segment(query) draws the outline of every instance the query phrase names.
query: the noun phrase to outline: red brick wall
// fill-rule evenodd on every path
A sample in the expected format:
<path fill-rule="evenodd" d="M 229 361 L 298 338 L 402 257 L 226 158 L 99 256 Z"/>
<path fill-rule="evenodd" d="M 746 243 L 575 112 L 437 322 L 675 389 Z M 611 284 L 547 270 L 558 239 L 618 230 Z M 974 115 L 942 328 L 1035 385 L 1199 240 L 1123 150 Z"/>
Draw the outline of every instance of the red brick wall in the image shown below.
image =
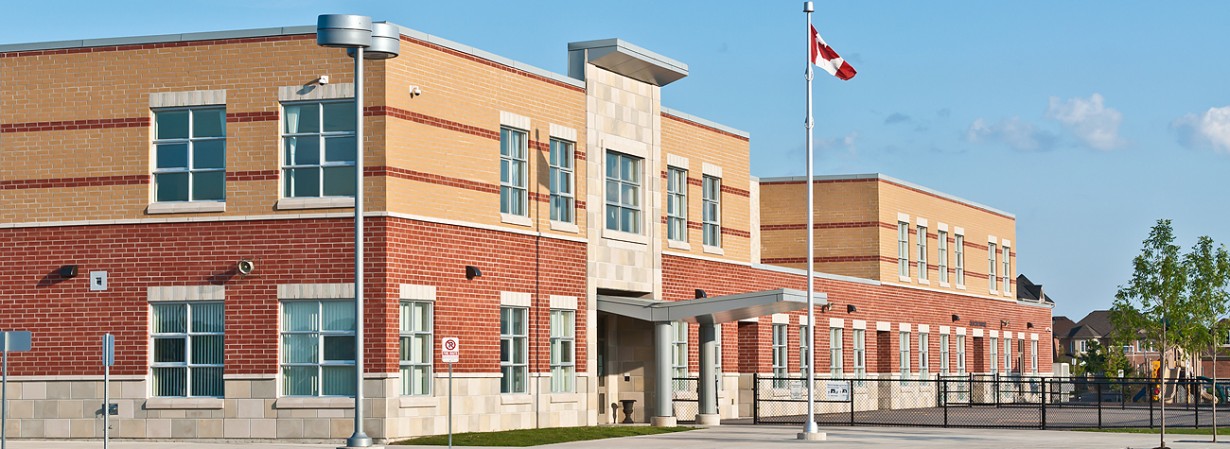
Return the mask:
<path fill-rule="evenodd" d="M 829 365 L 829 335 L 827 330 L 829 318 L 845 318 L 843 354 L 844 372 L 853 372 L 852 320 L 866 320 L 868 329 L 866 334 L 867 368 L 869 373 L 883 370 L 898 371 L 898 323 L 911 323 L 911 372 L 917 372 L 918 354 L 917 344 L 918 324 L 930 324 L 930 373 L 940 372 L 939 326 L 977 328 L 970 322 L 983 322 L 991 329 L 1039 334 L 1039 372 L 1048 372 L 1051 365 L 1051 337 L 1042 330 L 1051 322 L 1051 309 L 1021 305 L 1008 301 L 987 299 L 887 285 L 871 285 L 854 282 L 816 279 L 816 291 L 827 294 L 829 302 L 835 304 L 829 312 L 816 312 L 816 369 L 818 373 L 827 372 Z M 804 276 L 759 269 L 747 266 L 674 256 L 663 256 L 663 297 L 668 300 L 692 299 L 695 288 L 704 289 L 710 297 L 778 288 L 807 289 Z M 769 372 L 771 368 L 770 343 L 770 325 L 750 327 L 741 324 L 739 335 L 745 339 L 754 331 L 759 342 L 740 342 L 738 355 L 741 372 Z M 790 320 L 790 372 L 798 372 L 798 316 L 806 316 L 806 310 L 792 313 Z M 978 363 L 987 356 L 974 351 L 974 338 L 966 336 L 968 371 L 985 371 L 986 367 Z M 887 364 L 879 358 L 882 337 L 874 330 L 877 321 L 892 322 L 892 328 L 887 334 L 889 347 Z M 950 372 L 956 370 L 956 357 L 954 349 L 949 356 Z M 847 313 L 846 305 L 855 305 L 857 312 Z M 1000 329 L 1000 320 L 1008 320 L 1008 326 Z M 952 314 L 959 314 L 960 321 L 952 322 Z M 759 351 L 765 354 L 749 354 L 748 351 Z M 1033 323 L 1034 328 L 1028 328 L 1026 323 Z M 698 359 L 692 353 L 693 364 Z"/>

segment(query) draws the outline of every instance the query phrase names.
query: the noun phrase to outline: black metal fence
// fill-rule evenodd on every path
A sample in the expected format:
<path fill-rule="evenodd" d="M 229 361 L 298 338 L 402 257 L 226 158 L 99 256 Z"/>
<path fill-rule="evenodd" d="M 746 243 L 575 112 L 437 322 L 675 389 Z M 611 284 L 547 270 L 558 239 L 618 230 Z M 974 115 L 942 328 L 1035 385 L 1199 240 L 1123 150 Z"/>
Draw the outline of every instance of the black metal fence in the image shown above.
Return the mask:
<path fill-rule="evenodd" d="M 1227 401 L 1227 389 L 1219 379 L 1216 394 L 1208 380 L 1167 380 L 1164 393 L 1156 380 L 1130 378 L 1038 377 L 1014 375 L 964 375 L 960 376 L 931 376 L 927 378 L 819 379 L 815 381 L 815 421 L 823 425 L 851 425 L 1014 428 L 1097 428 L 1156 427 L 1162 425 L 1162 409 L 1165 408 L 1165 424 L 1169 427 L 1211 427 L 1215 406 L 1219 415 L 1230 411 Z M 753 423 L 801 424 L 807 415 L 805 380 L 797 378 L 775 378 L 756 375 L 753 379 Z M 1230 422 L 1230 414 L 1218 416 L 1220 422 Z"/>

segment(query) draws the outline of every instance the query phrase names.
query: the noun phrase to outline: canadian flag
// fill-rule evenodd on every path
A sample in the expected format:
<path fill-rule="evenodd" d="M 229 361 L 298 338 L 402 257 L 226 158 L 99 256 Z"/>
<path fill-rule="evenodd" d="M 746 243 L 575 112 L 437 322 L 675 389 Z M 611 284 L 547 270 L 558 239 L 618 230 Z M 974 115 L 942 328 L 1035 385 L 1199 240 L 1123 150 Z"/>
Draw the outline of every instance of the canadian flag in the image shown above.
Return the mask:
<path fill-rule="evenodd" d="M 855 69 L 841 58 L 821 37 L 814 26 L 811 26 L 811 35 L 810 56 L 813 64 L 821 68 L 830 74 L 842 80 L 848 80 L 852 78 L 856 75 Z"/>

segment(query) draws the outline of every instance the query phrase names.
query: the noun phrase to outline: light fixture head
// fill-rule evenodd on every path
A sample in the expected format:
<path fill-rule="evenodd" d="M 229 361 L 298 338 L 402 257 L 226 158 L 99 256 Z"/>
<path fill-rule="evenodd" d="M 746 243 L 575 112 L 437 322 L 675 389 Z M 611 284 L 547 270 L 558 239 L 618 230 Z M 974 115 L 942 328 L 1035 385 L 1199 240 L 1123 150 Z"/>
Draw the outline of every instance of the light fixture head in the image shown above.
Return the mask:
<path fill-rule="evenodd" d="M 373 23 L 371 28 L 372 32 L 371 45 L 365 49 L 364 58 L 375 60 L 396 58 L 400 53 L 400 29 L 395 25 L 385 22 Z"/>
<path fill-rule="evenodd" d="M 1001 327 L 1006 327 L 1009 325 L 1009 321 L 1005 319 L 1001 319 L 1000 324 Z"/>
<path fill-rule="evenodd" d="M 957 314 L 952 314 L 951 316 L 951 320 L 954 322 L 958 322 L 960 320 L 960 316 Z"/>
<path fill-rule="evenodd" d="M 372 22 L 370 17 L 360 15 L 338 14 L 326 14 L 318 16 L 317 33 L 317 44 L 326 47 L 369 47 L 372 43 Z"/>
<path fill-rule="evenodd" d="M 1031 322 L 1027 322 L 1026 328 L 1032 328 L 1030 329 L 1034 328 L 1034 324 Z"/>
<path fill-rule="evenodd" d="M 482 277 L 482 272 L 478 267 L 470 265 L 465 266 L 465 275 L 468 280 L 471 280 L 477 277 Z"/>
<path fill-rule="evenodd" d="M 856 306 L 852 304 L 848 304 L 847 307 L 847 313 L 853 313 L 858 311 L 856 310 L 858 310 Z"/>
<path fill-rule="evenodd" d="M 237 262 L 236 267 L 237 272 L 241 275 L 247 275 L 253 272 L 255 265 L 252 260 L 242 259 Z"/>
<path fill-rule="evenodd" d="M 695 289 L 694 294 L 695 299 L 698 299 L 707 298 L 707 294 L 704 290 L 700 289 Z"/>
<path fill-rule="evenodd" d="M 70 278 L 77 276 L 78 272 L 78 265 L 63 265 L 58 269 L 58 273 L 60 277 L 65 279 Z"/>
<path fill-rule="evenodd" d="M 825 302 L 827 303 L 821 305 L 820 307 L 820 311 L 822 312 L 826 312 L 832 309 L 832 303 L 829 303 Z"/>

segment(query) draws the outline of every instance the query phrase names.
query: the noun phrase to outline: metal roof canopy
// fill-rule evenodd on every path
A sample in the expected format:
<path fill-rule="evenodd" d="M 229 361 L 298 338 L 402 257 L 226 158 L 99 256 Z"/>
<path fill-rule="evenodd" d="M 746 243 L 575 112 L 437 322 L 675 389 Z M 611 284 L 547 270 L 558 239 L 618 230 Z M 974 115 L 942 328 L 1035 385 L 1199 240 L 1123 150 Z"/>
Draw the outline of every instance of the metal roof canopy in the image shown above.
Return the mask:
<path fill-rule="evenodd" d="M 717 324 L 779 313 L 783 313 L 807 309 L 807 292 L 790 289 L 778 289 L 680 301 L 663 301 L 625 297 L 598 295 L 597 302 L 599 311 L 651 322 L 666 322 L 681 321 L 705 324 Z M 826 293 L 816 292 L 814 298 L 816 306 L 828 304 Z"/>
<path fill-rule="evenodd" d="M 580 79 L 584 79 L 583 72 L 577 62 L 587 62 L 627 77 L 661 87 L 688 76 L 688 68 L 686 64 L 650 51 L 619 39 L 609 39 L 568 43 L 570 58 L 570 76 Z"/>

